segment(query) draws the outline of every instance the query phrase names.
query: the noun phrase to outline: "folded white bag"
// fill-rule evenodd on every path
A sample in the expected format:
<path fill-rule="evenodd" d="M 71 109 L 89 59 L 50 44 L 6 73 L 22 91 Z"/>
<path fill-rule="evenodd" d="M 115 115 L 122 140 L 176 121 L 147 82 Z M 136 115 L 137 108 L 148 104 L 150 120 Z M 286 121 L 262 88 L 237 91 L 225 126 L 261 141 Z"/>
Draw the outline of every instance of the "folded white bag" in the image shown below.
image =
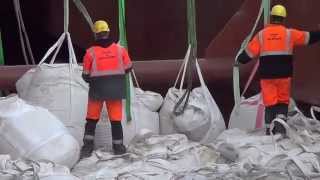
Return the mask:
<path fill-rule="evenodd" d="M 43 161 L 40 162 L 27 160 L 12 160 L 10 156 L 8 155 L 0 155 L 0 179 L 3 180 L 36 180 L 34 179 L 43 180 L 81 180 L 76 177 L 72 175 L 71 174 L 68 168 L 60 165 L 55 164 L 51 162 Z"/>
<path fill-rule="evenodd" d="M 0 154 L 10 154 L 12 158 L 16 159 L 21 158 L 25 158 L 35 160 L 39 160 L 43 159 L 52 161 L 59 164 L 71 167 L 78 161 L 80 146 L 60 121 L 46 109 L 39 107 L 32 106 L 27 104 L 16 96 L 10 96 L 5 98 L 0 98 Z"/>

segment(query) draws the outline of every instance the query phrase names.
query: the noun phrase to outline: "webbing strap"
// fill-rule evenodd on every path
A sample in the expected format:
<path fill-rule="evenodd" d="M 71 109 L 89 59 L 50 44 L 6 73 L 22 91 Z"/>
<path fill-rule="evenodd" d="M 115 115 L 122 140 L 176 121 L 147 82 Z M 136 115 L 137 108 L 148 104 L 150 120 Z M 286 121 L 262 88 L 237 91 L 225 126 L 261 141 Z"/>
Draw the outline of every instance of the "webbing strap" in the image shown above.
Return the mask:
<path fill-rule="evenodd" d="M 259 66 L 259 62 L 258 60 L 255 64 L 253 69 L 246 84 L 244 89 L 241 95 L 242 98 L 248 89 L 251 83 L 252 82 L 257 71 Z"/>
<path fill-rule="evenodd" d="M 126 28 L 125 10 L 125 0 L 118 0 L 118 7 L 119 25 L 119 44 L 127 49 L 128 49 L 128 47 L 126 35 Z M 131 121 L 132 120 L 131 113 L 131 92 L 130 83 L 131 79 L 129 74 L 128 72 L 125 76 L 126 88 L 126 101 L 125 106 L 127 121 Z"/>
<path fill-rule="evenodd" d="M 64 0 L 64 32 L 68 32 L 69 24 L 69 0 Z"/>
<path fill-rule="evenodd" d="M 175 115 L 179 115 L 183 114 L 184 111 L 187 106 L 192 89 L 194 71 L 196 67 L 195 64 L 197 56 L 197 44 L 196 23 L 196 11 L 195 0 L 188 0 L 187 3 L 187 7 L 188 37 L 188 43 L 189 47 L 186 56 L 190 55 L 187 57 L 182 65 L 184 68 L 180 86 L 180 91 L 182 88 L 185 74 L 187 73 L 187 87 L 185 91 L 176 104 L 175 104 L 173 112 Z M 181 73 L 181 71 L 180 70 L 179 74 Z M 179 79 L 179 75 L 178 76 Z"/>
<path fill-rule="evenodd" d="M 317 118 L 315 112 L 320 112 L 320 107 L 314 106 L 313 105 L 310 109 L 310 111 L 312 118 L 317 120 Z"/>
<path fill-rule="evenodd" d="M 197 48 L 197 44 L 196 27 L 196 11 L 195 0 L 188 0 L 187 3 L 187 13 L 188 31 L 188 45 L 191 44 L 191 47 L 195 49 L 196 50 Z M 196 51 L 195 53 L 195 55 L 197 55 Z"/>
<path fill-rule="evenodd" d="M 262 0 L 263 5 L 264 9 L 264 24 L 266 24 L 264 25 L 269 24 L 270 18 L 270 12 L 271 0 Z"/>
<path fill-rule="evenodd" d="M 128 49 L 127 37 L 126 32 L 126 26 L 125 9 L 125 0 L 119 0 L 118 3 L 119 19 L 119 40 L 120 45 L 127 49 Z"/>
<path fill-rule="evenodd" d="M 5 61 L 4 63 L 4 54 L 2 41 L 1 28 L 0 30 L 0 65 L 4 65 Z"/>
<path fill-rule="evenodd" d="M 22 51 L 24 58 L 25 62 L 27 65 L 31 63 L 29 61 L 28 54 L 29 54 L 31 61 L 32 64 L 35 64 L 35 62 L 29 39 L 24 23 L 21 11 L 20 0 L 13 0 L 16 16 L 18 23 L 18 27 L 20 40 Z"/>
<path fill-rule="evenodd" d="M 74 3 L 78 9 L 82 14 L 86 20 L 89 25 L 91 30 L 93 30 L 93 23 L 92 19 L 87 10 L 81 1 L 82 0 L 73 0 Z"/>
<path fill-rule="evenodd" d="M 237 60 L 240 55 L 246 48 L 249 42 L 252 38 L 254 33 L 255 33 L 257 27 L 262 16 L 263 11 L 265 20 L 264 22 L 266 26 L 269 20 L 270 8 L 270 0 L 263 0 L 261 3 L 259 13 L 252 30 L 251 30 L 250 34 L 246 37 L 244 41 L 242 42 L 241 47 L 237 54 L 235 58 L 235 64 L 238 64 Z M 233 69 L 233 84 L 234 98 L 235 106 L 237 106 L 240 102 L 241 98 L 240 93 L 240 77 L 239 68 L 238 66 L 234 66 Z M 257 68 L 259 64 L 257 62 L 255 66 L 255 67 L 251 73 L 251 75 L 248 80 L 246 84 L 247 84 L 246 87 L 248 87 L 244 90 L 247 90 L 252 81 L 255 74 L 256 74 Z M 245 92 L 241 94 L 243 95 Z"/>

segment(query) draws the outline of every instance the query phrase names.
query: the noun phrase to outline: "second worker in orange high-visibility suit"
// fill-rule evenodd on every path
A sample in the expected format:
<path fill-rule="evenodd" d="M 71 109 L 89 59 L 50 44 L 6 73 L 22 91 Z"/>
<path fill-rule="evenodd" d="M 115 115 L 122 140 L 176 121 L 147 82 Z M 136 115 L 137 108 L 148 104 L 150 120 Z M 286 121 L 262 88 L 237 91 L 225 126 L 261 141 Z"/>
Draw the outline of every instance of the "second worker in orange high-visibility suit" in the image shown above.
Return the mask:
<path fill-rule="evenodd" d="M 94 140 L 96 125 L 100 118 L 101 111 L 104 103 L 106 104 L 108 115 L 111 123 L 112 139 L 112 145 L 114 154 L 122 154 L 126 153 L 126 149 L 123 143 L 123 133 L 121 121 L 123 118 L 123 105 L 122 100 L 126 98 L 126 92 L 125 75 L 132 67 L 132 63 L 126 50 L 126 49 L 115 43 L 109 38 L 110 29 L 107 22 L 101 20 L 95 22 L 94 26 L 95 40 L 95 44 L 87 50 L 83 60 L 83 77 L 85 81 L 89 83 L 89 97 L 87 109 L 86 126 L 85 124 L 84 144 L 81 150 L 81 158 L 91 156 L 94 146 Z"/>
<path fill-rule="evenodd" d="M 293 73 L 293 53 L 294 47 L 301 45 L 307 45 L 315 43 L 320 40 L 320 32 L 316 31 L 310 32 L 287 28 L 283 24 L 287 14 L 285 7 L 281 5 L 277 5 L 272 8 L 271 15 L 271 24 L 267 25 L 264 29 L 257 33 L 239 57 L 237 61 L 244 64 L 255 58 L 259 58 L 259 66 L 258 71 L 261 79 L 260 80 L 261 91 L 265 107 L 265 115 L 266 133 L 269 134 L 269 128 L 272 121 L 277 117 L 287 120 L 288 107 L 291 89 L 291 80 Z M 285 134 L 285 130 L 280 123 L 275 123 L 275 127 L 273 133 L 278 133 Z"/>

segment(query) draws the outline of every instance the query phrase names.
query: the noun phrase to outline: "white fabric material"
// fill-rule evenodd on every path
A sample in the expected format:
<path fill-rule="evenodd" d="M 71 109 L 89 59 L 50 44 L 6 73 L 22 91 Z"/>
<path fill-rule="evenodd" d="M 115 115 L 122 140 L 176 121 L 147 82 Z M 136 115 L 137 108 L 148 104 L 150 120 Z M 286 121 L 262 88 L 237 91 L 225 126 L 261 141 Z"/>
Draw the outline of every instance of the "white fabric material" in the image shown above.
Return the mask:
<path fill-rule="evenodd" d="M 14 159 L 21 158 L 26 158 L 34 160 L 46 159 L 56 163 L 72 167 L 76 162 L 78 160 L 80 148 L 77 142 L 69 133 L 62 123 L 53 115 L 47 110 L 43 108 L 34 106 L 27 104 L 16 96 L 10 96 L 5 98 L 0 98 L 0 154 L 10 154 Z"/>
<path fill-rule="evenodd" d="M 185 135 L 179 134 L 165 135 L 167 136 L 154 135 L 149 131 L 143 131 L 146 133 L 139 134 L 134 139 L 136 140 L 128 147 L 128 154 L 117 156 L 105 152 L 97 151 L 91 157 L 84 159 L 73 169 L 72 173 L 84 180 L 107 179 L 114 180 L 119 179 L 138 180 L 165 180 L 174 179 L 185 173 L 202 166 L 206 166 L 208 163 L 215 162 L 218 157 L 218 155 L 213 148 L 207 147 L 194 142 L 190 142 Z"/>
<path fill-rule="evenodd" d="M 258 94 L 254 96 L 246 99 L 242 98 L 239 104 L 235 106 L 230 116 L 229 124 L 228 128 L 232 129 L 233 128 L 238 128 L 244 130 L 253 130 L 256 128 L 262 128 L 263 128 L 265 123 L 264 116 L 265 107 L 263 104 L 261 94 Z M 259 127 L 258 126 L 257 122 L 262 122 Z"/>
<path fill-rule="evenodd" d="M 320 145 L 320 122 L 316 120 L 305 117 L 301 112 L 297 111 L 298 112 L 290 117 L 287 123 L 280 119 L 275 119 L 274 122 L 276 121 L 282 124 L 286 129 L 286 136 L 289 138 L 284 138 L 280 135 L 272 136 L 263 136 L 264 131 L 257 131 L 249 133 L 238 129 L 231 129 L 226 131 L 220 135 L 214 145 L 225 159 L 232 162 L 236 162 L 239 166 L 238 169 L 242 171 L 242 175 L 238 173 L 238 177 L 245 178 L 250 178 L 254 179 L 260 177 L 260 178 L 275 179 L 320 179 L 320 163 L 319 159 Z M 275 126 L 272 122 L 271 129 Z"/>
<path fill-rule="evenodd" d="M 205 83 L 197 60 L 195 61 L 196 67 L 198 77 L 199 77 L 201 86 L 192 90 L 189 101 L 185 110 L 182 115 L 175 115 L 173 111 L 175 105 L 181 97 L 184 91 L 185 90 L 179 89 L 179 90 L 174 87 L 169 89 L 167 94 L 163 105 L 160 111 L 160 128 L 161 134 L 169 134 L 177 132 L 186 134 L 189 139 L 203 143 L 210 143 L 225 129 L 225 125 L 223 117 L 216 103 L 210 93 Z M 186 69 L 189 53 L 190 55 L 190 48 L 189 48 L 183 65 Z M 183 83 L 184 76 L 182 77 L 181 85 Z"/>
<path fill-rule="evenodd" d="M 70 170 L 66 167 L 49 162 L 42 161 L 38 162 L 34 161 L 24 160 L 18 159 L 20 160 L 12 160 L 10 156 L 8 155 L 0 155 L 0 179 L 3 180 L 18 180 L 16 179 L 23 180 L 80 180 L 80 179 L 70 174 Z"/>
<path fill-rule="evenodd" d="M 143 91 L 142 89 L 134 87 L 131 79 L 130 83 L 131 93 L 131 113 L 132 120 L 128 122 L 126 116 L 122 121 L 123 130 L 124 138 L 124 144 L 127 145 L 129 144 L 133 137 L 143 129 L 147 129 L 156 134 L 159 134 L 159 119 L 158 110 L 162 104 L 163 100 L 162 96 L 157 93 L 149 91 Z M 103 148 L 110 151 L 112 147 L 111 125 L 108 118 L 105 106 L 104 107 L 101 116 L 100 120 L 97 125 L 95 137 L 95 149 Z M 125 114 L 125 107 L 124 105 L 122 113 Z M 125 105 L 125 100 L 122 104 Z"/>
<path fill-rule="evenodd" d="M 317 119 L 316 114 L 315 112 L 319 113 L 320 111 L 320 107 L 314 106 L 313 105 L 310 109 L 310 112 L 313 119 Z"/>
<path fill-rule="evenodd" d="M 82 71 L 82 67 L 77 65 L 73 50 L 70 36 L 68 33 L 64 33 L 59 39 L 56 44 L 52 46 L 36 68 L 30 70 L 26 73 L 17 81 L 16 85 L 19 96 L 30 104 L 43 107 L 47 109 L 62 121 L 68 129 L 72 135 L 76 138 L 80 145 L 83 144 L 82 140 L 83 138 L 87 104 L 88 98 L 88 86 L 81 77 Z M 67 36 L 70 52 L 69 64 L 54 64 L 56 54 L 61 46 L 65 37 Z M 55 55 L 49 64 L 44 64 L 44 62 L 53 51 L 57 48 Z"/>
<path fill-rule="evenodd" d="M 240 103 L 234 107 L 232 111 L 230 116 L 228 128 L 231 129 L 236 128 L 244 130 L 253 130 L 263 128 L 265 127 L 265 105 L 264 107 L 262 96 L 260 92 L 259 94 L 258 94 L 246 99 L 242 96 Z M 290 103 L 288 109 L 289 112 L 295 111 L 299 111 L 293 99 L 290 99 Z"/>

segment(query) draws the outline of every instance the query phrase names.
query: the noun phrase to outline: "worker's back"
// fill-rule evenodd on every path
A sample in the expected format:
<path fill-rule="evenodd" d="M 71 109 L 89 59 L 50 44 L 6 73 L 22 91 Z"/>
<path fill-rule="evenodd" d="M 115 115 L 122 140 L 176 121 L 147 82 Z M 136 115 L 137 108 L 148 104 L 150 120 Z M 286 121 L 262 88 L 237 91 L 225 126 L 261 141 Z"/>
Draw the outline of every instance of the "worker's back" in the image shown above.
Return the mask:
<path fill-rule="evenodd" d="M 276 78 L 291 77 L 293 69 L 293 57 L 292 59 L 293 52 L 293 48 L 298 45 L 303 45 L 308 43 L 309 39 L 309 33 L 307 32 L 286 28 L 285 26 L 277 24 L 271 24 L 259 32 L 249 44 L 246 51 L 252 57 L 256 57 L 260 56 L 260 60 L 259 73 L 262 78 Z"/>
<path fill-rule="evenodd" d="M 260 56 L 273 55 L 282 55 L 291 54 L 290 49 L 292 49 L 292 47 L 290 41 L 290 35 L 291 31 L 285 27 L 281 25 L 270 25 L 258 33 L 258 36 L 260 44 Z"/>

